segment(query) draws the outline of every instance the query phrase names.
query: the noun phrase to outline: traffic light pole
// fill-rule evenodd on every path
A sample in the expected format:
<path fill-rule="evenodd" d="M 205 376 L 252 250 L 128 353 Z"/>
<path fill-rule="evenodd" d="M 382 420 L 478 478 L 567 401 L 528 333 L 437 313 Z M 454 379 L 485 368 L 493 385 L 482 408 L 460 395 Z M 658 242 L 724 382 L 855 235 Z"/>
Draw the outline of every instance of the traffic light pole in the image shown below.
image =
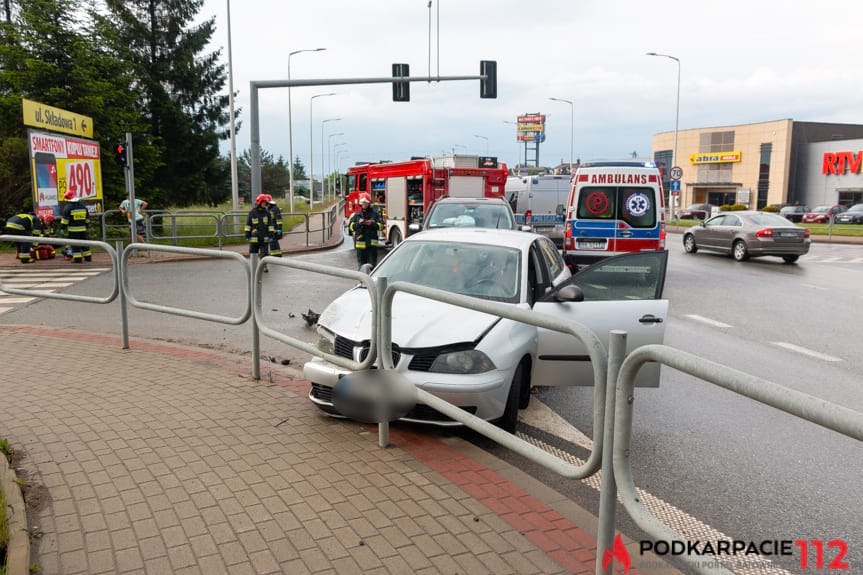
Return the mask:
<path fill-rule="evenodd" d="M 250 150 L 251 158 L 251 195 L 253 199 L 262 192 L 259 103 L 258 93 L 259 89 L 362 84 L 368 84 L 416 82 L 428 82 L 476 80 L 481 80 L 481 97 L 487 98 L 496 97 L 496 67 L 490 67 L 486 64 L 481 64 L 481 70 L 487 72 L 479 75 L 410 77 L 406 76 L 334 79 L 329 79 L 254 81 L 250 82 L 250 132 L 251 146 Z M 493 89 L 488 89 L 486 82 L 491 82 L 495 85 Z"/>
<path fill-rule="evenodd" d="M 135 243 L 137 236 L 136 220 L 137 212 L 135 198 L 133 156 L 132 136 L 130 132 L 125 133 L 126 157 L 126 163 L 124 169 L 127 195 L 130 202 L 130 212 L 131 216 L 130 227 L 131 232 L 130 239 L 130 243 Z"/>

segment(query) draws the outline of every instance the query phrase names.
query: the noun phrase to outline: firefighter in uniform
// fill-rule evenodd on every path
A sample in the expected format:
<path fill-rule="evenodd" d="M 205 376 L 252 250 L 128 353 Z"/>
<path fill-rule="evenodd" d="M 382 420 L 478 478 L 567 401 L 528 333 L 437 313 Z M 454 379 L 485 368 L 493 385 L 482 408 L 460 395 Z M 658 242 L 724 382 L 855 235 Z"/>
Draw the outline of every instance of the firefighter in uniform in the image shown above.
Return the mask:
<path fill-rule="evenodd" d="M 250 256 L 257 253 L 261 259 L 268 255 L 269 251 L 269 245 L 275 232 L 275 228 L 271 214 L 268 208 L 271 197 L 267 194 L 259 194 L 256 198 L 255 203 L 255 207 L 250 210 L 244 230 L 246 240 L 250 242 Z M 268 271 L 265 266 L 264 271 Z"/>
<path fill-rule="evenodd" d="M 88 211 L 86 207 L 80 199 L 76 198 L 74 190 L 67 190 L 64 195 L 64 199 L 66 203 L 63 209 L 60 224 L 60 232 L 61 236 L 66 236 L 71 239 L 88 240 L 88 229 L 87 225 Z M 89 262 L 92 260 L 92 253 L 89 246 L 80 246 L 76 245 L 71 247 L 73 264 L 81 264 L 85 260 Z"/>
<path fill-rule="evenodd" d="M 8 218 L 5 225 L 5 233 L 9 235 L 26 236 L 34 236 L 39 237 L 43 235 L 44 227 L 43 220 L 31 213 L 21 213 Z M 33 263 L 37 258 L 34 254 L 34 247 L 39 244 L 28 242 L 16 242 L 17 254 L 17 258 L 22 264 Z M 44 220 L 53 225 L 54 215 L 44 216 Z"/>
<path fill-rule="evenodd" d="M 384 228 L 384 224 L 380 215 L 371 205 L 371 197 L 367 194 L 362 194 L 359 199 L 360 209 L 351 217 L 348 228 L 350 233 L 353 237 L 359 268 L 367 262 L 375 268 L 378 258 L 379 234 Z"/>
<path fill-rule="evenodd" d="M 269 247 L 269 255 L 276 257 L 282 257 L 282 251 L 280 245 L 280 240 L 283 236 L 283 222 L 282 213 L 276 202 L 268 195 L 270 198 L 268 204 L 268 208 L 274 227 L 274 234 L 272 235 Z"/>

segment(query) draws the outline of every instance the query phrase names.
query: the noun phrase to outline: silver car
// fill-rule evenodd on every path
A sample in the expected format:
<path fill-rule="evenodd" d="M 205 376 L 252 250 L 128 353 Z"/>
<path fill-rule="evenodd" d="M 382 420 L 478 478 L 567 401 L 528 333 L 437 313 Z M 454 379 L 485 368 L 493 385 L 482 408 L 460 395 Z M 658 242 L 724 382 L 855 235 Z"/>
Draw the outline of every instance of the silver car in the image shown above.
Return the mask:
<path fill-rule="evenodd" d="M 370 275 L 387 278 L 387 282 L 404 281 L 526 308 L 555 317 L 571 319 L 592 329 L 606 345 L 610 329 L 627 330 L 627 349 L 663 341 L 668 302 L 661 299 L 668 252 L 633 253 L 605 260 L 572 276 L 552 241 L 544 236 L 519 231 L 472 228 L 452 228 L 415 233 L 393 250 Z M 515 431 L 519 409 L 528 407 L 531 386 L 593 385 L 593 369 L 584 345 L 572 336 L 401 292 L 393 300 L 392 335 L 395 370 L 416 386 L 505 429 Z M 369 293 L 359 285 L 337 298 L 322 312 L 318 321 L 319 350 L 359 361 L 368 353 L 372 318 Z M 304 376 L 312 383 L 309 399 L 327 414 L 340 415 L 333 404 L 333 387 L 348 371 L 321 358 L 314 358 L 304 365 Z M 401 419 L 444 426 L 459 424 L 425 405 L 418 405 Z M 638 386 L 659 386 L 659 364 L 648 364 L 639 373 Z M 578 289 L 561 290 L 570 284 Z"/>
<path fill-rule="evenodd" d="M 793 263 L 809 251 L 811 241 L 809 230 L 794 224 L 785 218 L 774 213 L 754 211 L 736 211 L 717 215 L 685 231 L 683 237 L 684 250 L 688 253 L 695 253 L 700 249 L 728 254 L 738 261 L 744 261 L 752 257 L 773 256 L 781 257 L 786 263 Z"/>

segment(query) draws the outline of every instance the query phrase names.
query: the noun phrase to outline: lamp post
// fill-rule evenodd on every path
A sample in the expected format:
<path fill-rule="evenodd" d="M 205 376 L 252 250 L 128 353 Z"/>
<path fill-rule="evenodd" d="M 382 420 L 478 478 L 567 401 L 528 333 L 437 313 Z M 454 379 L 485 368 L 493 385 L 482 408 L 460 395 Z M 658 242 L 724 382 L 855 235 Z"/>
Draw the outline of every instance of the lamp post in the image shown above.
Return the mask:
<path fill-rule="evenodd" d="M 677 160 L 679 117 L 680 88 L 681 66 L 679 58 L 671 55 L 653 52 L 649 52 L 645 54 L 649 56 L 664 57 L 675 61 L 677 65 L 677 84 L 676 107 L 675 122 L 674 143 L 672 159 L 672 168 L 677 166 Z M 667 204 L 667 219 L 670 221 L 672 215 L 671 196 L 669 190 L 669 196 Z"/>
<path fill-rule="evenodd" d="M 310 99 L 310 145 L 309 168 L 309 180 L 310 184 L 309 195 L 309 205 L 310 211 L 314 204 L 314 189 L 313 166 L 313 104 L 315 99 L 321 97 L 332 96 L 336 93 L 331 92 L 329 93 L 325 93 L 313 95 Z"/>
<path fill-rule="evenodd" d="M 485 155 L 488 156 L 489 152 L 488 144 L 489 140 L 487 136 L 477 135 L 475 133 L 474 137 L 476 138 L 480 138 L 485 140 Z"/>
<path fill-rule="evenodd" d="M 333 145 L 330 140 L 329 145 L 328 154 L 328 163 L 330 174 L 330 190 L 332 191 L 333 199 L 335 199 L 335 189 L 333 179 L 333 170 L 332 155 L 337 149 L 340 146 L 346 145 L 346 142 L 338 142 Z M 333 136 L 340 135 L 344 135 L 342 132 L 337 134 L 332 134 L 328 137 L 331 139 Z"/>
<path fill-rule="evenodd" d="M 292 144 L 292 119 L 291 96 L 291 89 L 288 85 L 288 102 L 289 124 L 289 179 L 290 211 L 293 211 L 294 191 L 294 160 Z M 291 76 L 290 69 L 290 60 L 293 55 L 305 52 L 314 52 L 326 50 L 326 48 L 318 48 L 314 49 L 303 49 L 290 52 L 287 58 L 287 79 L 290 83 Z"/>
<path fill-rule="evenodd" d="M 560 98 L 550 97 L 549 99 L 553 101 L 563 102 L 569 104 L 571 109 L 571 117 L 570 140 L 570 156 L 569 167 L 570 175 L 572 175 L 573 169 L 573 146 L 574 138 L 573 140 L 574 128 L 574 105 L 572 101 Z"/>
<path fill-rule="evenodd" d="M 342 118 L 331 118 L 329 119 L 322 120 L 321 133 L 321 172 L 322 194 L 322 202 L 326 197 L 326 189 L 325 166 L 325 158 L 326 160 L 325 151 L 324 128 L 326 123 L 329 122 L 340 121 Z"/>
<path fill-rule="evenodd" d="M 239 208 L 238 183 L 236 146 L 236 136 L 233 83 L 232 62 L 231 21 L 230 0 L 227 0 L 227 22 L 228 44 L 228 72 L 229 96 L 230 147 L 231 192 L 232 198 L 232 210 L 236 212 Z"/>

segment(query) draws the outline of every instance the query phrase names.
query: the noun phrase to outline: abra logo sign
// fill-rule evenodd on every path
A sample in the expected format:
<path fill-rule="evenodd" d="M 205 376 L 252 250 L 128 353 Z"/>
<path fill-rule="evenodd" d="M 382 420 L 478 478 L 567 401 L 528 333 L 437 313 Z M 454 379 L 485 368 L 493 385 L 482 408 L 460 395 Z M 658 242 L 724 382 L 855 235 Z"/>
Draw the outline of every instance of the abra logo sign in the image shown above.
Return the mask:
<path fill-rule="evenodd" d="M 622 540 L 622 536 L 619 532 L 614 539 L 611 550 L 606 548 L 603 553 L 602 562 L 603 571 L 607 571 L 613 559 L 617 561 L 623 568 L 624 575 L 629 572 L 631 565 L 631 561 L 629 553 Z"/>

